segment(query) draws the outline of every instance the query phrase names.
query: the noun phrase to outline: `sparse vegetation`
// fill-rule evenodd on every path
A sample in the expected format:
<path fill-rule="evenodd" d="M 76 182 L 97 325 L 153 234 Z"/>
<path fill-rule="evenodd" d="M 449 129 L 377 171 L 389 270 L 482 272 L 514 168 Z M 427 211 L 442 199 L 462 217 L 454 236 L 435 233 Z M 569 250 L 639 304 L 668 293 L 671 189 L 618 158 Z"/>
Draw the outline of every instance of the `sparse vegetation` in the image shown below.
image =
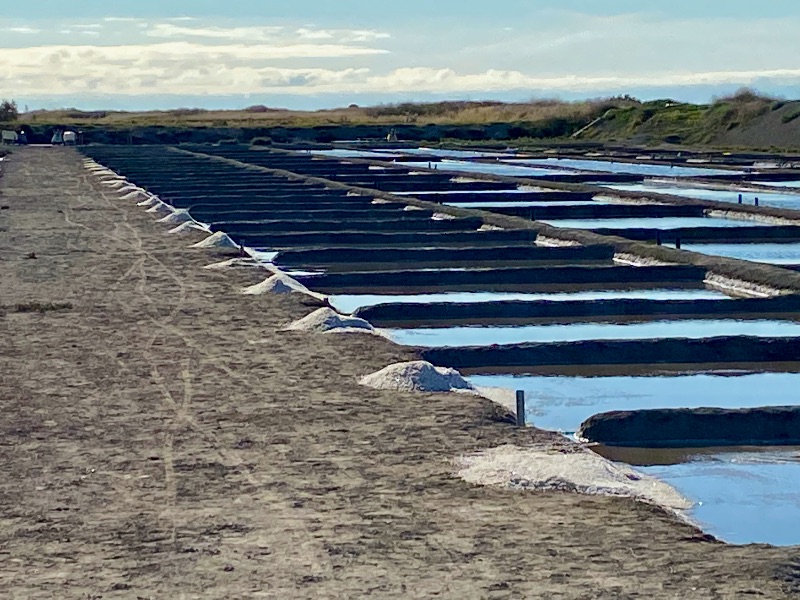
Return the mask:
<path fill-rule="evenodd" d="M 0 103 L 0 122 L 7 122 L 16 121 L 19 117 L 19 111 L 16 102 L 12 100 L 2 100 Z"/>

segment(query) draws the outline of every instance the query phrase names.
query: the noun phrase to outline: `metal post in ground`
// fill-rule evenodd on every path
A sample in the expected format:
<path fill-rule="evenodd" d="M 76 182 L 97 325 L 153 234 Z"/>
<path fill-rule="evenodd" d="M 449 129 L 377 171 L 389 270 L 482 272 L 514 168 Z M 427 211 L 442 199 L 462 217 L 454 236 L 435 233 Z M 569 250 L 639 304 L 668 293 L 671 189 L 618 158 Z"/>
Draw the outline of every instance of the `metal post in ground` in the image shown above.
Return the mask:
<path fill-rule="evenodd" d="M 738 203 L 741 204 L 743 203 L 743 196 L 742 194 L 738 194 Z"/>
<path fill-rule="evenodd" d="M 524 391 L 518 390 L 516 393 L 516 422 L 517 426 L 522 427 L 526 426 L 525 407 L 526 403 Z"/>
<path fill-rule="evenodd" d="M 755 197 L 755 206 L 758 207 L 759 205 L 759 201 L 758 197 Z"/>
<path fill-rule="evenodd" d="M 681 241 L 680 237 L 676 237 L 676 240 L 675 245 L 676 249 L 681 249 Z"/>

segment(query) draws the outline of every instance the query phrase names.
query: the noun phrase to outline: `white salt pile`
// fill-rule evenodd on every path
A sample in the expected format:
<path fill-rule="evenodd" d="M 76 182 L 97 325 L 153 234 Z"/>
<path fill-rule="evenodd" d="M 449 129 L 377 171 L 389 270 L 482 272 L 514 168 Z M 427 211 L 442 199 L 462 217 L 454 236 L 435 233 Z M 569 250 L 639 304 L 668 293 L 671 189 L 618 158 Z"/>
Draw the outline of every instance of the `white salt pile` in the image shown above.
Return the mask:
<path fill-rule="evenodd" d="M 147 192 L 141 189 L 137 189 L 137 190 L 129 192 L 122 196 L 121 195 L 121 200 L 141 200 L 149 198 L 151 196 Z"/>
<path fill-rule="evenodd" d="M 270 293 L 278 294 L 297 293 L 312 295 L 316 297 L 322 298 L 322 296 L 314 293 L 297 281 L 290 277 L 282 273 L 276 273 L 258 284 L 249 287 L 242 290 L 242 293 L 248 295 L 260 295 Z"/>
<path fill-rule="evenodd" d="M 449 368 L 437 367 L 427 361 L 414 361 L 394 364 L 374 373 L 364 377 L 358 382 L 362 385 L 378 389 L 388 390 L 434 392 L 448 392 L 454 390 L 474 390 L 473 386 L 456 370 Z"/>
<path fill-rule="evenodd" d="M 193 231 L 201 231 L 208 232 L 208 229 L 199 223 L 192 221 L 187 221 L 182 223 L 176 227 L 168 231 L 168 233 L 173 234 L 181 234 Z"/>
<path fill-rule="evenodd" d="M 193 245 L 192 248 L 240 248 L 226 233 L 219 231 L 213 234 L 204 240 Z"/>
<path fill-rule="evenodd" d="M 169 215 L 173 212 L 173 208 L 165 203 L 161 201 L 157 201 L 156 203 L 152 204 L 150 208 L 147 209 L 147 213 L 157 214 L 163 216 Z"/>
<path fill-rule="evenodd" d="M 172 225 L 179 225 L 194 221 L 186 209 L 176 209 L 168 215 L 158 220 L 157 222 Z"/>
<path fill-rule="evenodd" d="M 371 332 L 375 330 L 370 323 L 363 319 L 341 315 L 329 307 L 324 307 L 315 311 L 309 315 L 291 324 L 284 329 L 286 331 L 301 331 L 322 333 L 329 332 Z"/>
<path fill-rule="evenodd" d="M 204 266 L 203 269 L 210 270 L 222 270 L 230 268 L 262 268 L 262 265 L 257 260 L 250 258 L 238 258 L 238 257 Z"/>
<path fill-rule="evenodd" d="M 406 205 L 403 209 L 403 211 L 419 211 L 426 210 L 424 208 L 412 205 Z"/>
<path fill-rule="evenodd" d="M 118 189 L 124 187 L 128 182 L 124 179 L 115 179 L 117 178 L 104 182 L 104 186 L 105 185 L 114 189 Z"/>
<path fill-rule="evenodd" d="M 540 446 L 528 448 L 506 445 L 461 457 L 455 461 L 459 477 L 470 483 L 488 486 L 498 486 L 539 491 L 563 491 L 591 495 L 601 495 L 627 497 L 680 511 L 692 508 L 692 503 L 667 484 L 624 465 L 611 462 L 588 450 L 575 446 Z"/>
<path fill-rule="evenodd" d="M 436 213 L 431 216 L 432 220 L 442 221 L 445 220 L 453 220 L 458 219 L 458 217 L 444 213 Z"/>
<path fill-rule="evenodd" d="M 500 231 L 504 229 L 501 227 L 489 224 L 484 224 L 477 230 L 480 231 Z"/>
<path fill-rule="evenodd" d="M 152 196 L 152 195 L 142 201 L 137 203 L 137 206 L 144 207 L 151 207 L 161 201 L 157 196 Z"/>

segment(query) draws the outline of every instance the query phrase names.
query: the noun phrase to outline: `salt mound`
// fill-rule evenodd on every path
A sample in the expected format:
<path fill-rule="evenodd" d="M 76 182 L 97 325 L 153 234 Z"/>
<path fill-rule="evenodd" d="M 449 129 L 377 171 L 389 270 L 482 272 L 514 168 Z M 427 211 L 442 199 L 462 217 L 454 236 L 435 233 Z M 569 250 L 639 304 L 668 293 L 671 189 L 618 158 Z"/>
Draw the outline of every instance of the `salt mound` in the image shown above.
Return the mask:
<path fill-rule="evenodd" d="M 139 200 L 149 198 L 149 194 L 141 189 L 137 189 L 126 194 L 121 197 L 122 200 Z"/>
<path fill-rule="evenodd" d="M 277 273 L 260 283 L 242 290 L 242 293 L 246 295 L 261 295 L 271 293 L 278 294 L 301 293 L 317 299 L 322 299 L 325 297 L 313 292 L 297 281 L 290 277 L 282 273 Z"/>
<path fill-rule="evenodd" d="M 222 270 L 232 268 L 259 268 L 263 265 L 257 261 L 251 258 L 238 258 L 238 257 L 204 266 L 203 269 L 210 270 Z"/>
<path fill-rule="evenodd" d="M 207 238 L 193 245 L 192 248 L 240 248 L 226 233 L 218 231 Z"/>
<path fill-rule="evenodd" d="M 168 215 L 158 220 L 157 222 L 172 225 L 180 225 L 189 222 L 194 222 L 194 220 L 186 209 L 176 209 Z"/>
<path fill-rule="evenodd" d="M 291 324 L 284 329 L 287 331 L 305 331 L 322 333 L 336 330 L 340 331 L 351 330 L 373 331 L 374 329 L 370 323 L 363 319 L 341 315 L 329 307 L 324 307 L 315 311 L 309 315 Z"/>
<path fill-rule="evenodd" d="M 161 201 L 157 196 L 149 196 L 148 198 L 138 203 L 137 202 L 137 206 L 144 207 L 151 207 Z"/>
<path fill-rule="evenodd" d="M 432 220 L 442 221 L 449 220 L 455 220 L 459 218 L 456 216 L 444 213 L 436 213 L 431 216 Z"/>
<path fill-rule="evenodd" d="M 105 185 L 114 189 L 119 189 L 126 185 L 127 181 L 123 179 L 114 179 L 103 183 Z"/>
<path fill-rule="evenodd" d="M 172 207 L 161 201 L 158 201 L 152 205 L 146 212 L 156 214 L 163 216 L 169 215 L 170 213 L 174 212 Z"/>
<path fill-rule="evenodd" d="M 473 386 L 454 369 L 439 367 L 424 361 L 409 362 L 393 364 L 375 373 L 363 377 L 359 383 L 365 386 L 387 390 L 434 392 L 446 392 L 454 390 L 472 390 Z"/>
<path fill-rule="evenodd" d="M 189 231 L 208 231 L 204 226 L 192 220 L 193 221 L 187 221 L 182 223 L 176 227 L 168 231 L 168 233 L 173 234 L 181 234 L 185 233 Z"/>
<path fill-rule="evenodd" d="M 507 487 L 540 491 L 562 491 L 583 494 L 627 497 L 680 511 L 691 508 L 692 503 L 666 483 L 621 464 L 614 463 L 588 450 L 575 446 L 545 446 L 526 448 L 506 445 L 462 457 L 455 461 L 458 468 L 458 476 L 467 482 L 479 485 Z"/>

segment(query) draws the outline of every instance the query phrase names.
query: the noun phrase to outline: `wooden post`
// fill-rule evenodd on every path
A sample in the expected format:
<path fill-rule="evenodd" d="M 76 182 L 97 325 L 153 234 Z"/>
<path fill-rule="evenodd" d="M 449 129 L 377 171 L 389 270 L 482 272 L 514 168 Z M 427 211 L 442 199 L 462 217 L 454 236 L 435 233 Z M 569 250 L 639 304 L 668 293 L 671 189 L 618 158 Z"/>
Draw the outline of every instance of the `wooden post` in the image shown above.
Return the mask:
<path fill-rule="evenodd" d="M 525 397 L 525 392 L 520 390 L 516 391 L 516 422 L 517 426 L 522 427 L 526 426 L 525 406 L 526 402 Z"/>

